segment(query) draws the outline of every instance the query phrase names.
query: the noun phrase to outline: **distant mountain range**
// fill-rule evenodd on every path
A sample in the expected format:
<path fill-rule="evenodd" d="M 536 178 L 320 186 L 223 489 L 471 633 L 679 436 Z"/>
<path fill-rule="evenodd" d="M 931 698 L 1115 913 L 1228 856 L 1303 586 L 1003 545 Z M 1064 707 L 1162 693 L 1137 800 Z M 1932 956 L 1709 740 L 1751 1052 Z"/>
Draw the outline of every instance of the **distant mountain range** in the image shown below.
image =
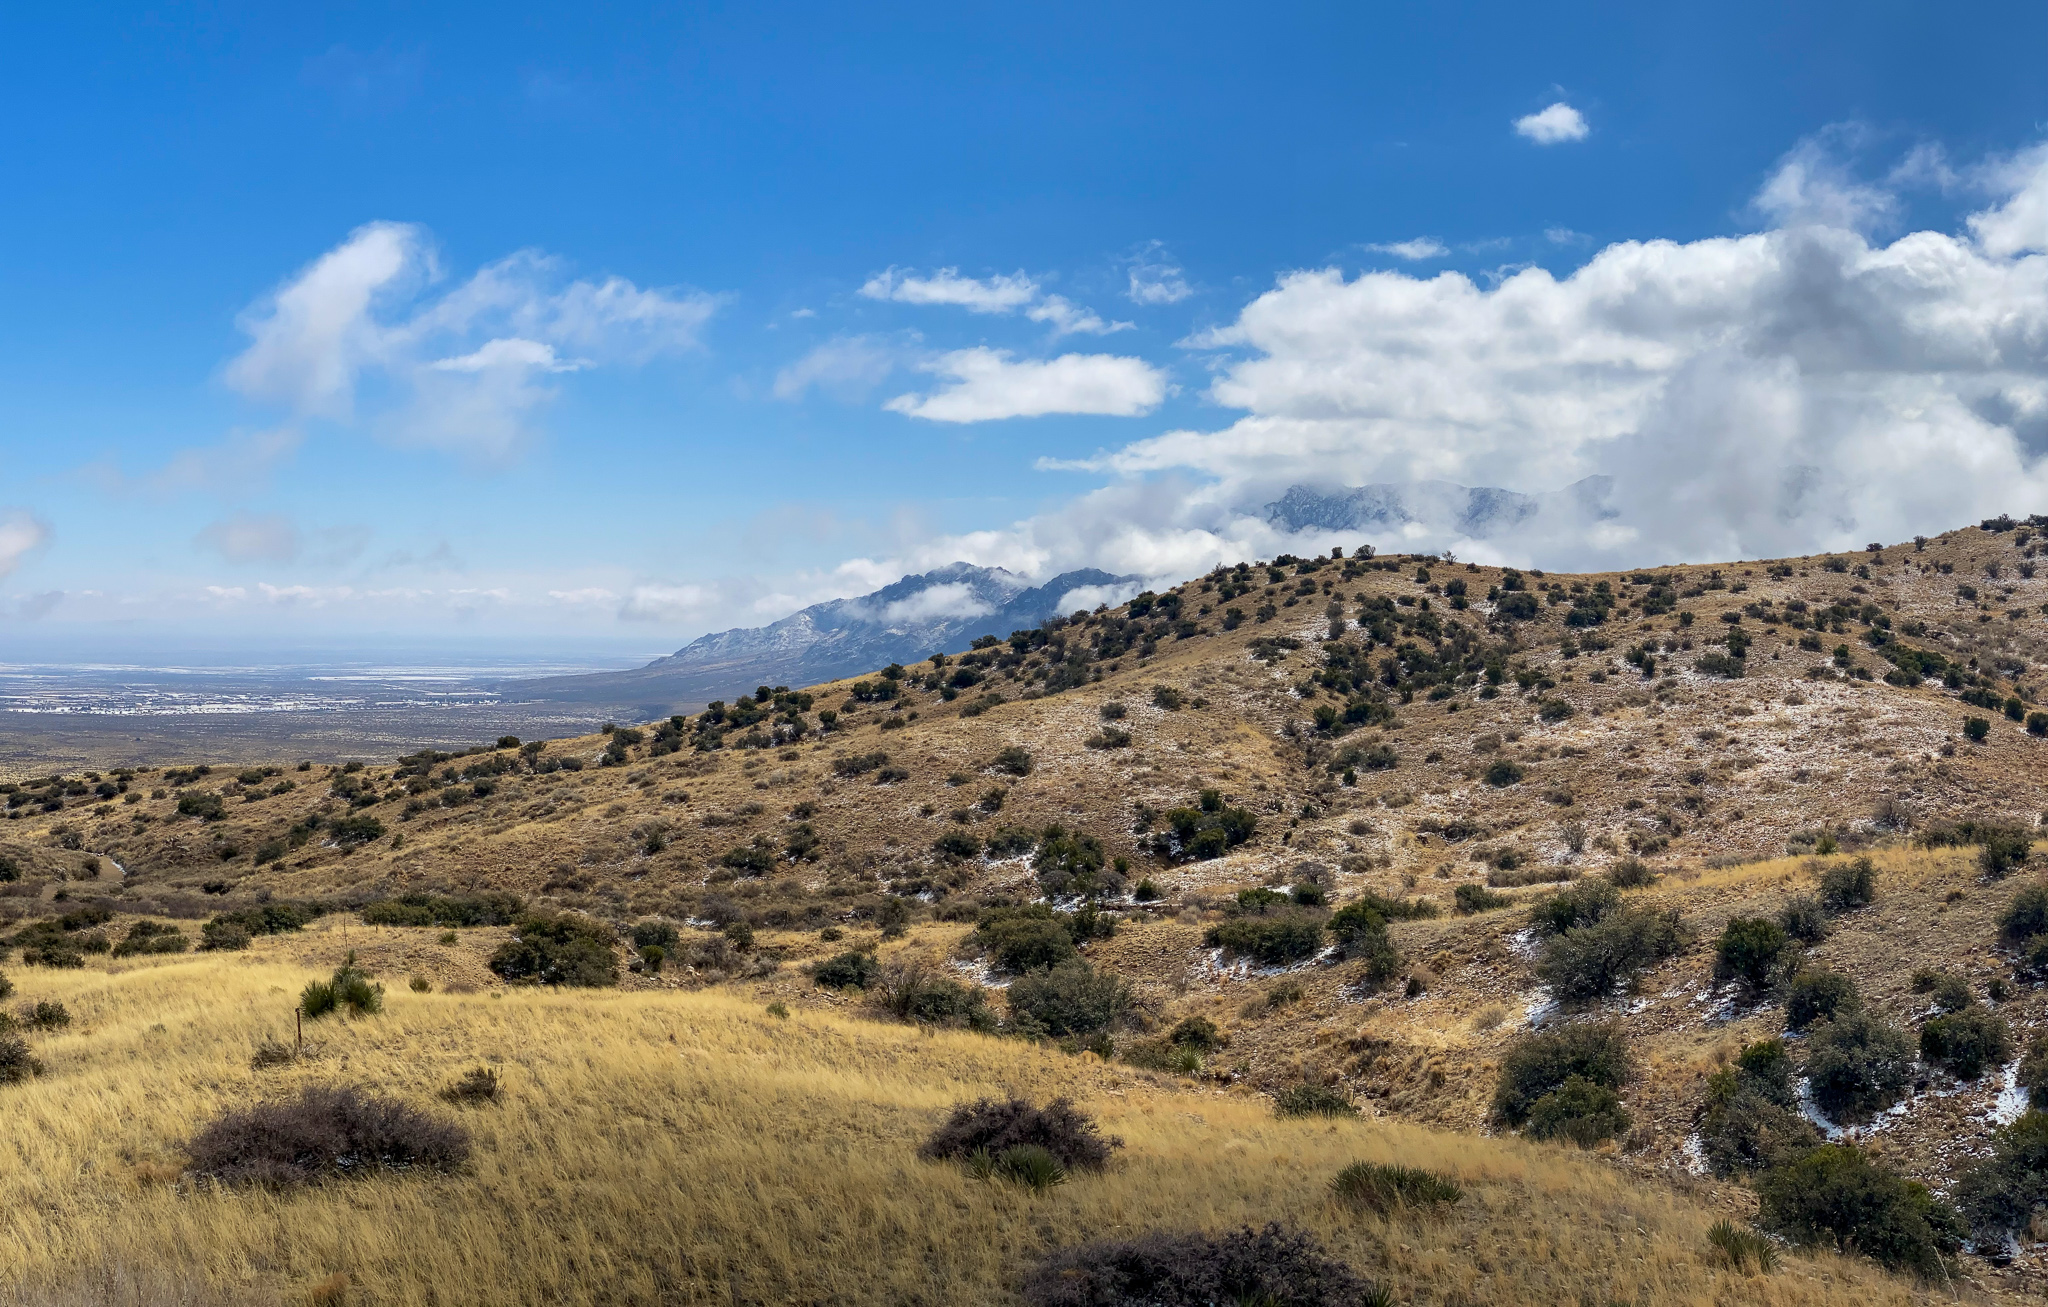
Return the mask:
<path fill-rule="evenodd" d="M 965 649 L 976 637 L 1035 627 L 1054 616 L 1127 598 L 1138 589 L 1138 579 L 1091 569 L 1072 570 L 1035 587 L 1007 570 L 958 563 L 907 577 L 870 594 L 813 605 L 765 627 L 736 629 L 704 635 L 676 652 L 636 670 L 507 682 L 499 690 L 516 698 L 600 706 L 644 718 L 696 710 L 713 699 L 732 699 L 763 684 L 801 686 Z"/>
<path fill-rule="evenodd" d="M 1285 530 L 1388 531 L 1416 525 L 1435 533 L 1481 540 L 1507 535 L 1545 515 L 1575 524 L 1611 515 L 1605 504 L 1612 487 L 1611 477 L 1593 475 L 1553 493 L 1528 494 L 1492 487 L 1467 487 L 1439 480 L 1321 490 L 1298 484 L 1264 507 L 1267 521 Z"/>

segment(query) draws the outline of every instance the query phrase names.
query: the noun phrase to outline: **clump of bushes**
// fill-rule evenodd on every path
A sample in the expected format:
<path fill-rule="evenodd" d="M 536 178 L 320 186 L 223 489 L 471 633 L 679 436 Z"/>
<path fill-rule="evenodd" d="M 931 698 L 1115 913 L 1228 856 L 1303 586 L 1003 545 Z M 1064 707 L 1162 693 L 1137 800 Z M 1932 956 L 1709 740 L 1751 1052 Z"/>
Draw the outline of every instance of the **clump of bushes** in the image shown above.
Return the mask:
<path fill-rule="evenodd" d="M 1806 1069 L 1813 1100 L 1833 1121 L 1863 1122 L 1900 1100 L 1909 1084 L 1914 1057 L 1907 1035 L 1872 1015 L 1859 1010 L 1839 1015 L 1816 1026 L 1810 1036 Z"/>
<path fill-rule="evenodd" d="M 1921 1057 L 1929 1063 L 1943 1067 L 1960 1080 L 1973 1081 L 1980 1078 L 1988 1068 L 2002 1065 L 2011 1058 L 2014 1049 L 2007 1022 L 1974 1002 L 1967 1002 L 1948 1014 L 1931 1019 L 1922 1026 L 1919 1040 Z"/>
<path fill-rule="evenodd" d="M 1053 1253 L 1032 1270 L 1021 1287 L 1028 1307 L 1100 1307 L 1107 1304 L 1143 1304 L 1147 1307 L 1209 1307 L 1224 1303 L 1265 1303 L 1296 1307 L 1379 1307 L 1392 1301 L 1382 1290 L 1358 1277 L 1348 1266 L 1325 1255 L 1314 1235 L 1272 1224 L 1261 1231 L 1246 1229 L 1220 1235 L 1151 1233 L 1133 1239 L 1100 1241 Z"/>
<path fill-rule="evenodd" d="M 919 1149 L 919 1155 L 928 1160 L 966 1162 L 977 1154 L 999 1157 L 1013 1148 L 1030 1147 L 1042 1149 L 1065 1168 L 1100 1171 L 1107 1165 L 1113 1150 L 1122 1146 L 1121 1139 L 1103 1135 L 1094 1120 L 1063 1096 L 1039 1108 L 1026 1099 L 1014 1097 L 1006 1100 L 983 1099 L 957 1106 Z"/>
<path fill-rule="evenodd" d="M 191 942 L 176 926 L 143 920 L 132 924 L 122 939 L 112 947 L 112 956 L 119 957 L 152 954 L 178 954 L 189 948 Z"/>
<path fill-rule="evenodd" d="M 1511 906 L 1513 902 L 1512 897 L 1496 893 L 1485 886 L 1474 883 L 1462 883 L 1454 889 L 1454 901 L 1457 912 L 1464 916 Z"/>
<path fill-rule="evenodd" d="M 366 924 L 421 927 L 438 926 L 450 928 L 511 925 L 525 910 L 524 900 L 514 894 L 486 892 L 466 895 L 442 896 L 419 893 L 373 902 L 362 909 L 361 918 Z"/>
<path fill-rule="evenodd" d="M 899 960 L 883 967 L 874 988 L 881 1006 L 899 1019 L 929 1025 L 962 1026 L 992 1032 L 997 1024 L 986 1003 L 987 992 L 980 986 L 959 983 L 939 974 L 925 959 Z"/>
<path fill-rule="evenodd" d="M 1077 945 L 1092 938 L 1113 936 L 1115 928 L 1113 918 L 1089 911 L 1063 913 L 1041 903 L 1022 907 L 987 909 L 979 917 L 971 942 L 983 950 L 996 970 L 1015 975 L 1059 965 L 1077 956 Z"/>
<path fill-rule="evenodd" d="M 1847 863 L 1831 866 L 1823 872 L 1819 894 L 1822 905 L 1830 913 L 1841 914 L 1857 910 L 1874 902 L 1874 865 L 1869 857 L 1859 857 Z"/>
<path fill-rule="evenodd" d="M 1941 1259 L 1959 1252 L 1965 1228 L 1960 1216 L 1923 1186 L 1896 1175 L 1854 1146 L 1825 1144 L 1765 1173 L 1759 1182 L 1760 1225 L 1796 1244 L 1860 1253 L 1893 1270 L 1912 1271 L 1926 1278 L 1941 1275 Z"/>
<path fill-rule="evenodd" d="M 1257 826 L 1256 817 L 1247 809 L 1226 804 L 1218 790 L 1206 789 L 1199 793 L 1197 807 L 1177 807 L 1167 812 L 1164 817 L 1171 830 L 1155 838 L 1154 849 L 1163 856 L 1183 861 L 1213 859 L 1255 837 Z"/>
<path fill-rule="evenodd" d="M 1564 1137 L 1585 1146 L 1628 1129 L 1629 1120 L 1616 1092 L 1634 1077 L 1633 1062 L 1618 1023 L 1574 1024 L 1552 1031 L 1536 1031 L 1517 1039 L 1504 1056 L 1491 1114 L 1498 1124 L 1519 1128 L 1540 1121 L 1544 1137 Z"/>
<path fill-rule="evenodd" d="M 1803 1032 L 1816 1022 L 1834 1019 L 1838 1016 L 1852 1014 L 1861 1010 L 1861 999 L 1853 980 L 1844 973 L 1817 967 L 1798 971 L 1783 986 L 1787 1029 L 1796 1032 Z"/>
<path fill-rule="evenodd" d="M 611 931 L 595 920 L 569 913 L 549 914 L 536 912 L 521 917 L 514 923 L 515 935 L 493 951 L 488 964 L 491 970 L 509 982 L 582 987 L 604 987 L 618 984 L 618 966 Z"/>
<path fill-rule="evenodd" d="M 2037 1210 L 2048 1205 L 2048 1114 L 2034 1107 L 1995 1134 L 1992 1154 L 1963 1174 L 1956 1187 L 1957 1203 L 1976 1241 L 1981 1248 L 2001 1245 L 2031 1225 Z M 2038 1054 L 2042 1046 L 2038 1042 L 2033 1053 Z"/>
<path fill-rule="evenodd" d="M 1792 1063 L 1782 1040 L 1770 1039 L 1744 1047 L 1734 1064 L 1710 1076 L 1700 1127 L 1702 1149 L 1712 1171 L 1720 1176 L 1761 1171 L 1789 1160 L 1821 1142 L 1818 1132 L 1798 1111 Z"/>
<path fill-rule="evenodd" d="M 210 951 L 232 951 L 246 948 L 254 936 L 297 932 L 330 909 L 321 903 L 274 900 L 255 907 L 219 914 L 202 926 L 200 949 Z"/>
<path fill-rule="evenodd" d="M 1007 994 L 1012 1029 L 1028 1037 L 1086 1036 L 1102 1030 L 1122 1016 L 1131 1003 L 1128 987 L 1119 977 L 1095 971 L 1086 961 L 1077 958 L 1052 968 L 1024 975 L 1010 985 Z"/>
<path fill-rule="evenodd" d="M 1205 946 L 1222 948 L 1227 956 L 1248 958 L 1263 965 L 1285 966 L 1311 958 L 1321 950 L 1324 926 L 1320 917 L 1308 911 L 1294 910 L 1269 915 L 1248 915 L 1232 918 L 1209 927 L 1204 936 Z"/>
<path fill-rule="evenodd" d="M 865 951 L 854 950 L 839 954 L 816 964 L 811 971 L 816 984 L 822 987 L 837 989 L 867 989 L 877 983 L 881 974 L 880 964 L 873 954 Z"/>
<path fill-rule="evenodd" d="M 466 1162 L 470 1152 L 469 1136 L 460 1126 L 435 1119 L 399 1101 L 375 1096 L 354 1088 L 308 1087 L 296 1099 L 227 1111 L 186 1145 L 196 1173 L 226 1184 L 280 1186 L 306 1183 L 322 1178 L 365 1175 L 379 1171 L 421 1169 L 452 1171 Z"/>
<path fill-rule="evenodd" d="M 1423 1168 L 1400 1165 L 1360 1162 L 1347 1166 L 1338 1173 L 1332 1184 L 1333 1193 L 1347 1205 L 1385 1215 L 1404 1209 L 1436 1210 L 1454 1205 L 1463 1199 L 1464 1191 L 1454 1178 Z"/>
<path fill-rule="evenodd" d="M 1561 1002 L 1572 1006 L 1595 1002 L 1635 982 L 1647 968 L 1677 953 L 1686 942 L 1677 910 L 1630 907 L 1608 913 L 1592 924 L 1571 927 L 1551 937 L 1535 969 Z"/>

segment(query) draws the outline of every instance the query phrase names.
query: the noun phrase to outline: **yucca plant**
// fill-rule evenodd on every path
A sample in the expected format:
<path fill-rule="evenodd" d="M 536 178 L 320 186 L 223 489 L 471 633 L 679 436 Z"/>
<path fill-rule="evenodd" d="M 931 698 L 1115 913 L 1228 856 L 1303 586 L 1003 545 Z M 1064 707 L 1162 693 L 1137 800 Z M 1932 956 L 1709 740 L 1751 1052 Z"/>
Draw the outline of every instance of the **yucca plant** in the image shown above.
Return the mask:
<path fill-rule="evenodd" d="M 1385 1214 L 1400 1208 L 1436 1209 L 1453 1205 L 1464 1198 L 1462 1187 L 1451 1177 L 1422 1168 L 1400 1165 L 1359 1162 L 1346 1167 L 1333 1179 L 1332 1188 L 1338 1198 L 1349 1205 Z"/>
<path fill-rule="evenodd" d="M 1043 1192 L 1066 1183 L 1068 1176 L 1067 1170 L 1050 1151 L 1040 1146 L 1027 1144 L 1006 1149 L 997 1159 L 996 1168 L 1002 1175 L 1036 1192 Z"/>
<path fill-rule="evenodd" d="M 1777 1270 L 1778 1252 L 1776 1245 L 1763 1234 L 1723 1219 L 1710 1228 L 1707 1235 L 1708 1243 L 1736 1270 L 1754 1269 L 1767 1274 Z"/>

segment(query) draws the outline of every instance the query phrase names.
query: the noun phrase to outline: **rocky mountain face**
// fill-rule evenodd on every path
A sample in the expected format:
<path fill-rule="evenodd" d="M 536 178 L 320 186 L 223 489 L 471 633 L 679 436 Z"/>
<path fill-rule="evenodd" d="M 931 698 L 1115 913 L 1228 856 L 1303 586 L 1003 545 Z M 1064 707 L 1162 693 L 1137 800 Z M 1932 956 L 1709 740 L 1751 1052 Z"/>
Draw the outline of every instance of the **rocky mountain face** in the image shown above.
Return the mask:
<path fill-rule="evenodd" d="M 1611 515 L 1605 506 L 1613 479 L 1594 475 L 1552 493 L 1527 494 L 1494 487 L 1466 487 L 1442 480 L 1323 489 L 1297 484 L 1264 508 L 1267 521 L 1290 532 L 1314 530 L 1383 532 L 1418 525 L 1434 533 L 1480 540 L 1501 537 L 1541 523 L 1545 526 L 1593 521 Z"/>
<path fill-rule="evenodd" d="M 871 594 L 813 605 L 765 627 L 735 629 L 704 635 L 673 654 L 632 671 L 510 682 L 502 689 L 518 698 L 611 707 L 630 715 L 653 717 L 694 710 L 714 699 L 732 699 L 764 684 L 802 686 L 966 648 L 974 639 L 1037 626 L 1053 616 L 1129 598 L 1139 581 L 1090 568 L 1067 572 L 1037 586 L 1004 569 L 954 563 L 923 574 L 908 576 Z"/>

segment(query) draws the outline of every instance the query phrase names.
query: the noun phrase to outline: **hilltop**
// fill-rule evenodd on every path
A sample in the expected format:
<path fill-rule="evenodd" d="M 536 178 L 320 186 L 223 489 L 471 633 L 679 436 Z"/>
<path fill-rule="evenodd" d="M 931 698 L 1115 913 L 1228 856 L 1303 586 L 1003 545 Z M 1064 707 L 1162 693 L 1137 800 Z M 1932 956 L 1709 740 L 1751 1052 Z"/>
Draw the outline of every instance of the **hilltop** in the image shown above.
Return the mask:
<path fill-rule="evenodd" d="M 2048 1020 L 2048 1004 L 2000 932 L 2048 796 L 2048 579 L 2035 576 L 2043 524 L 1998 521 L 1920 541 L 1830 556 L 1568 576 L 1419 557 L 1274 558 L 918 660 L 566 740 L 505 742 L 379 764 L 180 768 L 14 779 L 0 849 L 15 871 L 0 906 L 15 921 L 101 910 L 115 932 L 132 920 L 259 922 L 267 905 L 315 904 L 317 929 L 256 940 L 256 957 L 330 968 L 349 947 L 377 974 L 494 993 L 509 909 L 443 937 L 439 901 L 507 894 L 662 942 L 664 967 L 619 973 L 630 998 L 713 988 L 739 999 L 895 1019 L 876 996 L 947 979 L 938 1024 L 1000 1027 L 1065 1043 L 1076 1092 L 1109 1094 L 1097 1071 L 1116 1067 L 1165 1093 L 1277 1094 L 1320 1085 L 1393 1128 L 1489 1133 L 1503 1057 L 1529 1032 L 1605 1016 L 1620 1021 L 1639 1070 L 1623 1091 L 1629 1127 L 1599 1147 L 1611 1166 L 1642 1184 L 1737 1216 L 1755 1210 L 1754 1188 L 1710 1173 L 1699 1149 L 1710 1085 L 1744 1047 L 1784 1029 L 1784 1007 L 1717 974 L 1716 941 L 1731 920 L 1785 917 L 1839 868 L 1866 875 L 1876 902 L 1834 910 L 1802 961 L 1852 976 L 1871 1012 L 1912 1032 L 1934 1017 L 1927 991 L 1941 972 L 2025 1041 Z M 1965 1081 L 1922 1063 L 1899 1102 L 1865 1133 L 1890 1165 L 1946 1194 L 2025 1098 L 2006 1072 Z M 1563 887 L 1618 885 L 1628 922 L 1672 921 L 1669 939 L 1638 958 L 1627 993 L 1562 996 L 1530 911 Z M 1121 1014 L 1102 1032 L 1022 1017 L 1003 934 L 1041 898 L 1064 910 L 1053 943 L 1124 986 Z M 1967 1259 L 1954 1270 L 1990 1295 L 2043 1283 L 2030 1246 L 2007 1266 Z M 812 970 L 865 949 L 877 968 L 867 989 L 820 987 Z M 1167 1037 L 1198 1017 L 1217 1033 L 1199 1054 Z M 2017 832 L 2017 859 L 1986 875 L 1985 850 Z M 198 966 L 197 960 L 93 962 L 96 967 Z"/>

